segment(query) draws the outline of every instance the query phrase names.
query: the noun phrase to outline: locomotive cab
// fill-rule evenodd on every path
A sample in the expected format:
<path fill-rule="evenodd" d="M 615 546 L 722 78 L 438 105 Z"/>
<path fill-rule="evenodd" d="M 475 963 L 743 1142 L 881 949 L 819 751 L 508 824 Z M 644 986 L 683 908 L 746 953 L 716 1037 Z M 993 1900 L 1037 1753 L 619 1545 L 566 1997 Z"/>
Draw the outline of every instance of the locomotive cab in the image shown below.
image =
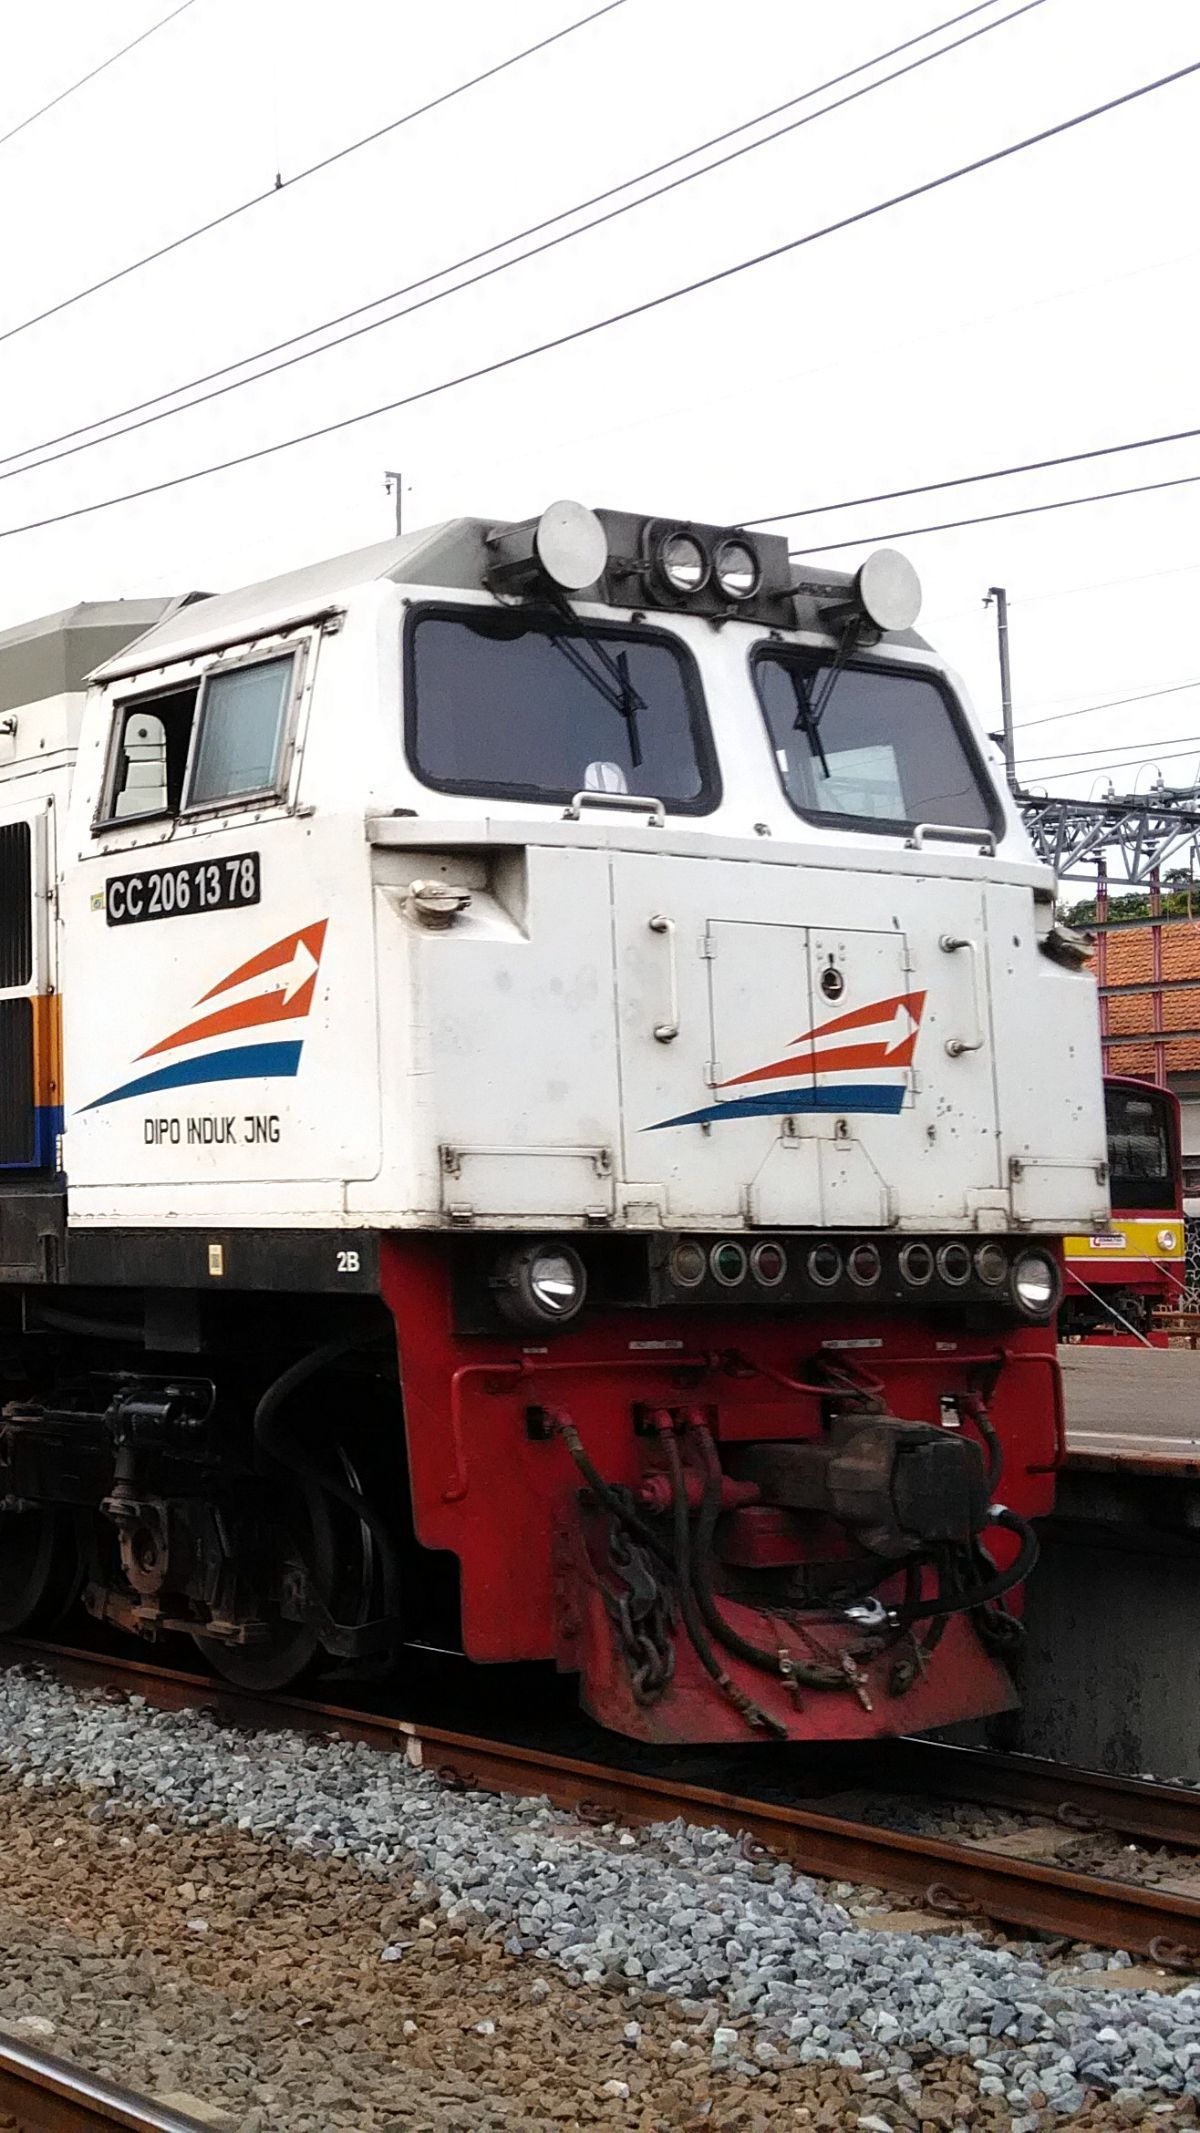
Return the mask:
<path fill-rule="evenodd" d="M 68 1503 L 92 1610 L 151 1636 L 185 1629 L 222 1670 L 266 1683 L 329 1659 L 382 1660 L 412 1641 L 450 1642 L 476 1661 L 555 1660 L 605 1722 L 650 1739 L 821 1737 L 914 1729 L 1004 1706 L 1016 1591 L 1033 1555 L 1030 1520 L 1049 1508 L 1062 1419 L 1053 1332 L 1063 1234 L 1108 1221 L 1094 986 L 1057 951 L 1052 896 L 959 685 L 913 628 L 919 593 L 905 560 L 883 551 L 853 576 L 795 568 L 782 541 L 736 529 L 561 504 L 522 525 L 460 520 L 261 585 L 177 606 L 93 675 L 57 868 L 65 1043 L 62 1250 L 51 1281 L 22 1291 L 22 1401 L 7 1413 L 6 1455 L 24 1519 Z M 33 1571 L 14 1575 L 9 1617 L 48 1605 Z"/>

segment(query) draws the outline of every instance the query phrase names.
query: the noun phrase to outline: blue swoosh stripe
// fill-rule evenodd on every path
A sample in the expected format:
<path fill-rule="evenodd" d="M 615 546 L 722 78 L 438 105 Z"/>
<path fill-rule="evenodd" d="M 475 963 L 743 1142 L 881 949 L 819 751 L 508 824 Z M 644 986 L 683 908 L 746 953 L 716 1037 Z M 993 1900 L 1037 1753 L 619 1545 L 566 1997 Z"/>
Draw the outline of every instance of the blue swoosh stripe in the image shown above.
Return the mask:
<path fill-rule="evenodd" d="M 303 1041 L 288 1041 L 229 1048 L 188 1061 L 179 1061 L 139 1077 L 109 1092 L 81 1109 L 86 1111 L 132 1097 L 195 1085 L 269 1077 L 294 1077 L 298 1071 Z"/>
<path fill-rule="evenodd" d="M 660 1130 L 685 1124 L 749 1117 L 764 1117 L 804 1113 L 848 1113 L 899 1114 L 906 1093 L 904 1084 L 876 1085 L 847 1084 L 803 1087 L 775 1090 L 711 1105 L 654 1124 L 642 1130 Z"/>

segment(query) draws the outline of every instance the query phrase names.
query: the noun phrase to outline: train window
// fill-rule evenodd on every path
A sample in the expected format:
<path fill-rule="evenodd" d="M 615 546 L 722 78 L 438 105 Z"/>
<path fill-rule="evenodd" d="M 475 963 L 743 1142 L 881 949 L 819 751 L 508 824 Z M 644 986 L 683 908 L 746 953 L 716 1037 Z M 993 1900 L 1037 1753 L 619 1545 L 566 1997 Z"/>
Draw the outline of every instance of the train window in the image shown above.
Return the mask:
<path fill-rule="evenodd" d="M 181 800 L 199 685 L 193 685 L 162 696 L 145 696 L 118 707 L 111 763 L 103 820 L 112 824 L 177 812 Z"/>
<path fill-rule="evenodd" d="M 1115 1212 L 1146 1211 L 1173 1211 L 1177 1204 L 1173 1133 L 1168 1107 L 1153 1089 L 1128 1088 L 1111 1082 L 1105 1085 L 1105 1099 L 1111 1203 Z"/>
<path fill-rule="evenodd" d="M 985 830 L 999 826 L 994 799 L 983 768 L 962 731 L 948 695 L 933 677 L 894 667 L 860 664 L 836 668 L 827 656 L 766 650 L 755 656 L 754 676 L 783 787 L 796 812 L 813 819 L 835 818 L 852 827 L 908 830 L 921 821 Z"/>
<path fill-rule="evenodd" d="M 274 790 L 277 779 L 295 659 L 291 652 L 282 657 L 216 670 L 204 679 L 198 716 L 196 745 L 186 795 L 187 808 L 207 807 Z"/>
<path fill-rule="evenodd" d="M 437 790 L 541 801 L 566 801 L 582 789 L 654 796 L 673 812 L 704 813 L 716 806 L 721 790 L 696 671 L 686 647 L 667 633 L 593 625 L 518 610 L 423 608 L 409 622 L 406 675 L 406 738 L 410 761 L 419 778 Z"/>

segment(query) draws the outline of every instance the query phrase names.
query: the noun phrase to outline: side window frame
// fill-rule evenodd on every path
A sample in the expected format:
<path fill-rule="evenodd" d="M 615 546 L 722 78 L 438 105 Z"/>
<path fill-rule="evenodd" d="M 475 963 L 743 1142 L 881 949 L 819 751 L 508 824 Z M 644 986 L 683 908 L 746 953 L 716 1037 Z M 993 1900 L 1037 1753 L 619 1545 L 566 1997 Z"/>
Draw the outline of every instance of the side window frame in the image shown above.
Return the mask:
<path fill-rule="evenodd" d="M 91 831 L 94 836 L 128 829 L 189 823 L 286 800 L 294 767 L 301 707 L 312 669 L 313 636 L 307 630 L 296 637 L 227 658 L 218 657 L 205 668 L 116 697 L 112 703 L 103 780 Z M 291 666 L 278 727 L 272 782 L 251 792 L 193 803 L 191 794 L 208 684 L 218 676 L 248 668 L 286 661 Z M 124 815 L 114 813 L 121 744 L 128 718 L 140 711 L 153 714 L 158 704 L 190 694 L 194 697 L 186 757 L 177 805 L 171 805 L 169 794 L 164 806 Z"/>
<path fill-rule="evenodd" d="M 769 754 L 785 801 L 799 819 L 818 827 L 889 836 L 910 836 L 917 825 L 915 818 L 875 817 L 805 807 L 789 792 L 785 773 L 778 760 L 767 709 L 757 678 L 759 667 L 770 664 L 783 667 L 809 658 L 827 668 L 834 654 L 817 647 L 760 641 L 752 650 L 750 659 L 751 681 Z M 863 671 L 918 681 L 935 689 L 943 702 L 951 730 L 958 741 L 983 801 L 987 827 L 998 843 L 1006 828 L 1005 816 L 990 772 L 963 708 L 944 675 L 936 670 L 895 661 L 865 660 L 847 660 L 843 671 Z"/>
<path fill-rule="evenodd" d="M 192 724 L 189 749 L 177 819 L 184 820 L 262 804 L 285 796 L 290 778 L 297 712 L 305 680 L 307 640 L 300 640 L 220 662 L 206 669 L 201 677 Z M 275 759 L 270 782 L 252 791 L 215 799 L 193 800 L 192 793 L 210 683 L 230 673 L 288 661 L 292 669 L 284 690 L 276 736 Z"/>

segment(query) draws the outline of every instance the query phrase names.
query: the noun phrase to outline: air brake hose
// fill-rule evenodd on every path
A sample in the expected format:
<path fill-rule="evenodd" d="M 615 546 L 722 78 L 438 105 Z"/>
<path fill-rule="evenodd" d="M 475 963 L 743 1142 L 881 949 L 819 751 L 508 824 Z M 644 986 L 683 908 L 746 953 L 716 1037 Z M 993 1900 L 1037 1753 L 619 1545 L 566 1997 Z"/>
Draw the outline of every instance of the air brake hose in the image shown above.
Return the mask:
<path fill-rule="evenodd" d="M 698 1440 L 705 1471 L 703 1493 L 698 1517 L 693 1566 L 693 1582 L 696 1600 L 708 1631 L 734 1655 L 777 1678 L 794 1678 L 803 1685 L 814 1688 L 847 1688 L 847 1678 L 843 1669 L 821 1666 L 788 1658 L 785 1668 L 777 1651 L 765 1649 L 748 1640 L 729 1624 L 719 1610 L 711 1580 L 712 1540 L 719 1508 L 720 1465 L 708 1428 L 692 1424 L 693 1433 Z"/>
<path fill-rule="evenodd" d="M 780 1739 L 787 1739 L 787 1726 L 754 1703 L 728 1676 L 712 1650 L 699 1609 L 692 1575 L 689 1512 L 682 1463 L 674 1433 L 669 1423 L 664 1422 L 658 1427 L 667 1460 L 671 1482 L 674 1542 L 680 1609 L 687 1634 L 701 1664 L 714 1682 L 751 1725 L 766 1725 Z"/>
<path fill-rule="evenodd" d="M 1036 1564 L 1040 1550 L 1038 1539 L 1031 1525 L 1017 1513 L 1003 1506 L 993 1506 L 986 1515 L 985 1524 L 999 1526 L 1015 1534 L 1022 1544 L 1017 1559 L 1006 1571 L 997 1570 L 982 1585 L 959 1592 L 951 1598 L 930 1598 L 892 1611 L 892 1619 L 905 1627 L 916 1621 L 984 1606 L 1001 1597 L 1029 1576 Z"/>

